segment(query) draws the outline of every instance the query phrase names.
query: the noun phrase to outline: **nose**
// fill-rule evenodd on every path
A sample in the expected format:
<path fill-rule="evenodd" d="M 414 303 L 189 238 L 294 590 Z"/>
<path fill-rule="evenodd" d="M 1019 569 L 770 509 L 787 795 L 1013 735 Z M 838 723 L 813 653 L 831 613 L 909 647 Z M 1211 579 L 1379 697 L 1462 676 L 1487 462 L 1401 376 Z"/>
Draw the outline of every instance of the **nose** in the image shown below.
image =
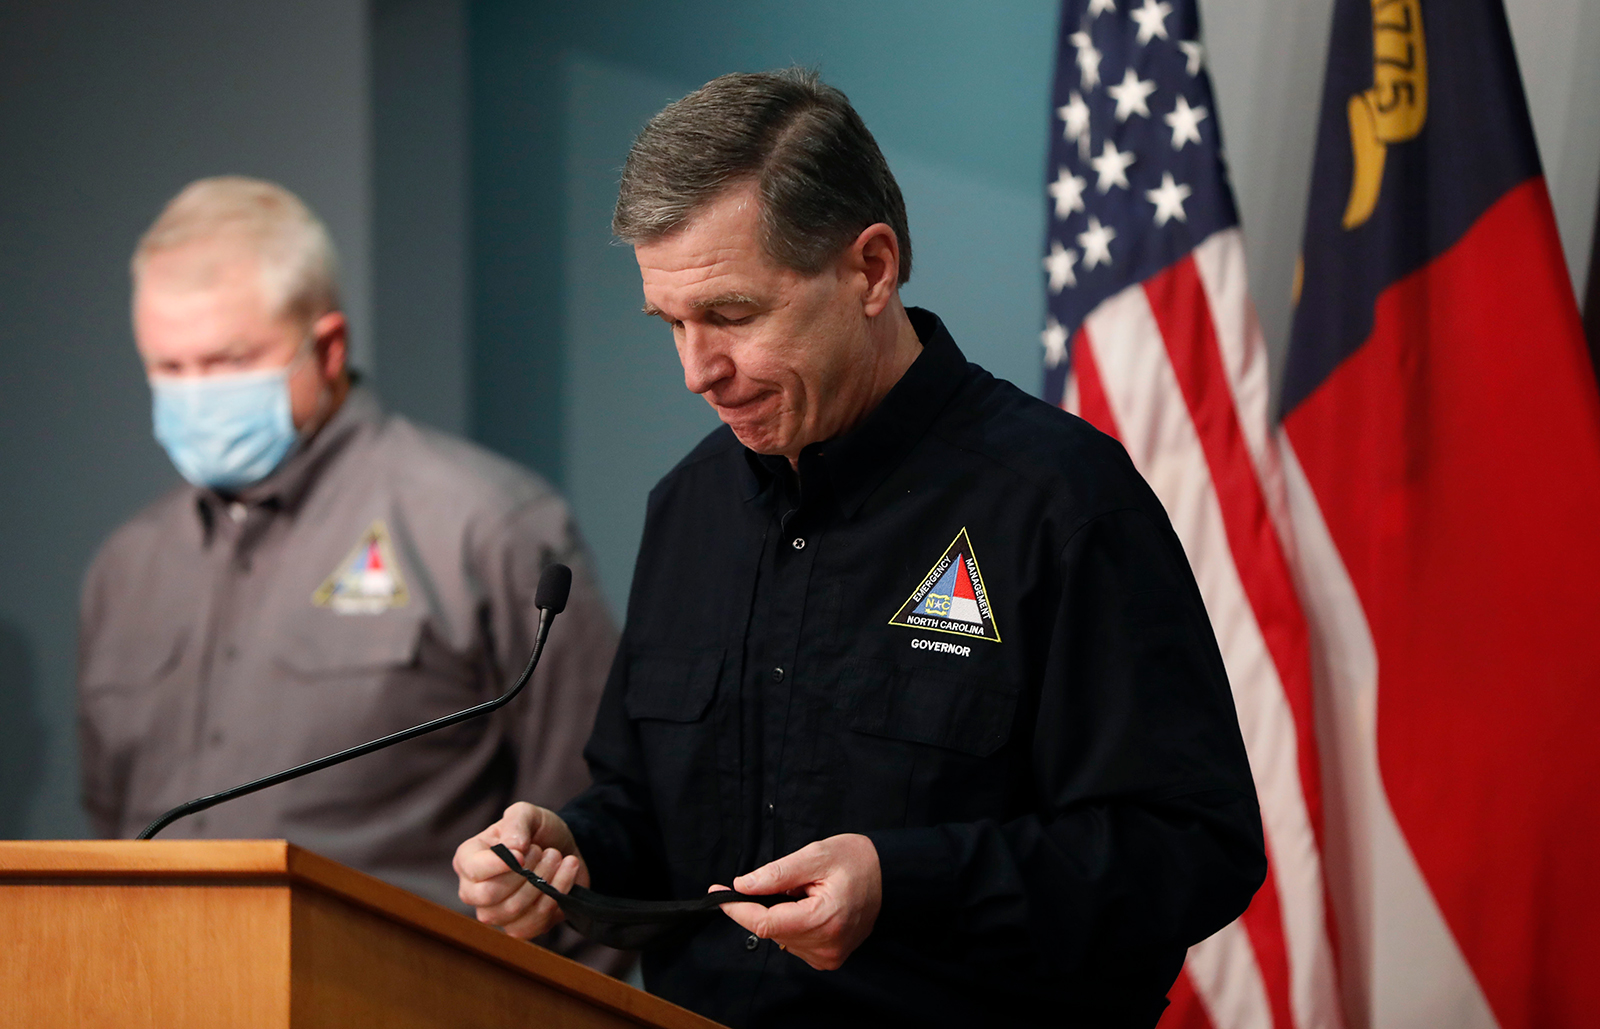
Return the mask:
<path fill-rule="evenodd" d="M 725 349 L 717 340 L 717 335 L 706 326 L 684 321 L 676 343 L 684 373 L 686 389 L 696 394 L 703 394 L 734 374 L 734 364 Z"/>

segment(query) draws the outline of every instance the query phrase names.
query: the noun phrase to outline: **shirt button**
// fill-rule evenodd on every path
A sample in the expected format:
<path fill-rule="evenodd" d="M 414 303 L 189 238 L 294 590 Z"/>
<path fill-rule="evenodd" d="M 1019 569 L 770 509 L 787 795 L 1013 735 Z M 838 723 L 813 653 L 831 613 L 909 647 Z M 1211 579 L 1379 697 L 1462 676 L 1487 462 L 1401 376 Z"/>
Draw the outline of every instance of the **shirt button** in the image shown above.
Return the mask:
<path fill-rule="evenodd" d="M 780 683 L 785 679 L 785 673 L 783 667 L 774 667 L 771 671 L 771 677 L 773 682 Z"/>
<path fill-rule="evenodd" d="M 238 655 L 238 647 L 231 644 L 225 648 L 225 655 L 226 659 L 231 661 L 237 659 Z"/>
<path fill-rule="evenodd" d="M 759 939 L 756 935 L 752 934 L 747 937 L 744 948 L 748 951 L 755 951 L 759 945 Z"/>
<path fill-rule="evenodd" d="M 798 538 L 798 537 L 792 540 L 792 547 L 797 551 L 802 550 L 806 547 L 806 542 L 804 538 Z"/>
<path fill-rule="evenodd" d="M 217 747 L 221 745 L 223 741 L 223 733 L 219 730 L 214 730 L 209 734 L 208 741 L 209 745 L 213 747 Z"/>

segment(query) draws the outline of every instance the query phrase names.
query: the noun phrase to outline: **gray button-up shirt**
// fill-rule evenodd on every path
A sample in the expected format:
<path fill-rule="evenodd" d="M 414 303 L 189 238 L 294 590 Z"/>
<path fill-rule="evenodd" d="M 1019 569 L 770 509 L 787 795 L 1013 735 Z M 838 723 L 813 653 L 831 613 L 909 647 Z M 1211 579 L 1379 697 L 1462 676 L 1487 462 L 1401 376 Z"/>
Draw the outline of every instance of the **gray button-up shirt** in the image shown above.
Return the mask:
<path fill-rule="evenodd" d="M 162 811 L 191 799 L 489 699 L 510 685 L 527 660 L 538 618 L 532 599 L 542 569 L 556 560 L 573 566 L 574 586 L 532 683 L 501 711 L 179 820 L 164 837 L 283 838 L 459 909 L 450 859 L 457 844 L 487 826 L 515 799 L 557 807 L 589 783 L 581 756 L 617 638 L 565 501 L 537 476 L 464 441 L 382 414 L 373 395 L 357 386 L 328 425 L 270 477 L 232 500 L 189 487 L 175 489 L 115 532 L 92 563 L 82 595 L 79 680 L 83 799 L 96 831 L 107 837 L 132 837 Z"/>

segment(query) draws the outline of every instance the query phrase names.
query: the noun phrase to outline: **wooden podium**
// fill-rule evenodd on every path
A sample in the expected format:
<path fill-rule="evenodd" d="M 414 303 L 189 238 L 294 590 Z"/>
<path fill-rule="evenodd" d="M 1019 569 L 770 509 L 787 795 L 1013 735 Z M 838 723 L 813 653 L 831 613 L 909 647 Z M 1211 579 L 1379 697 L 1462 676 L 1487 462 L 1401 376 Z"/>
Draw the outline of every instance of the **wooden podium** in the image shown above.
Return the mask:
<path fill-rule="evenodd" d="M 281 841 L 0 841 L 0 1026 L 182 1029 L 346 1027 L 655 1027 L 714 1029 L 717 1024 L 553 953 L 518 940 L 388 884 Z"/>

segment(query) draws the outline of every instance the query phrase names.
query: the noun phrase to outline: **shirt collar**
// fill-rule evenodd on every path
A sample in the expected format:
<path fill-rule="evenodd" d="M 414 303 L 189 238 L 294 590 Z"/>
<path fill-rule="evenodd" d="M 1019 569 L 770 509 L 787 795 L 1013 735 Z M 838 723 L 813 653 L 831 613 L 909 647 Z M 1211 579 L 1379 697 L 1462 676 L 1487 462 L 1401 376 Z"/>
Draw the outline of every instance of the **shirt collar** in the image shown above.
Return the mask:
<path fill-rule="evenodd" d="M 844 435 L 805 447 L 800 456 L 800 480 L 808 492 L 817 484 L 826 484 L 843 515 L 851 518 L 870 495 L 926 434 L 968 373 L 969 364 L 938 316 L 922 308 L 908 307 L 907 314 L 922 346 L 922 351 L 880 403 L 861 423 Z M 786 459 L 745 450 L 752 477 L 751 497 L 765 490 L 784 470 Z"/>
<path fill-rule="evenodd" d="M 364 386 L 353 384 L 340 407 L 327 422 L 309 440 L 298 445 L 268 477 L 226 498 L 209 489 L 196 489 L 196 503 L 207 523 L 234 501 L 249 507 L 269 506 L 279 510 L 294 511 L 299 507 L 328 464 L 364 430 L 381 420 L 383 411 L 376 395 Z"/>

